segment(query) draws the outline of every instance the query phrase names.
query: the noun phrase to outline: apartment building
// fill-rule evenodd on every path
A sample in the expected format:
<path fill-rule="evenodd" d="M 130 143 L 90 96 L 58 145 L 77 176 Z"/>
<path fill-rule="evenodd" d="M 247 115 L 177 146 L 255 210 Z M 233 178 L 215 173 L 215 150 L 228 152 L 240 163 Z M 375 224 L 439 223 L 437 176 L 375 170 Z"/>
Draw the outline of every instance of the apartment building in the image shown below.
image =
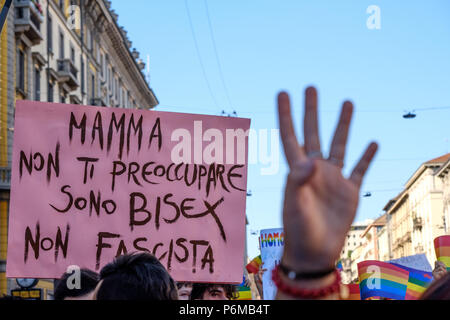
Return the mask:
<path fill-rule="evenodd" d="M 110 2 L 103 0 L 14 0 L 1 34 L 0 57 L 0 295 L 7 293 L 16 283 L 5 278 L 11 160 L 14 125 L 14 116 L 15 102 L 20 99 L 111 107 L 117 108 L 152 109 L 157 105 L 158 101 L 144 73 L 145 66 L 136 49 L 132 49 L 132 44 L 124 28 L 118 25 L 118 16 L 111 8 Z M 40 281 L 38 287 L 42 288 L 44 297 L 52 298 L 52 283 Z"/>
<path fill-rule="evenodd" d="M 450 159 L 445 163 L 443 164 L 436 174 L 442 182 L 443 194 L 443 214 L 444 218 L 443 220 L 444 230 L 446 234 L 450 234 L 450 177 Z"/>
<path fill-rule="evenodd" d="M 433 239 L 446 233 L 446 219 L 444 213 L 444 191 L 448 196 L 448 185 L 447 190 L 444 183 L 445 179 L 439 178 L 439 171 L 444 176 L 441 168 L 450 158 L 450 153 L 442 156 L 423 163 L 416 171 L 407 182 L 403 191 L 395 198 L 389 201 L 384 209 L 388 215 L 388 226 L 390 242 L 390 247 L 392 251 L 392 259 L 408 256 L 421 253 L 425 253 L 430 264 L 433 265 L 436 259 L 434 251 L 434 246 Z"/>
<path fill-rule="evenodd" d="M 352 266 L 356 258 L 354 257 L 359 257 L 361 253 L 365 239 L 361 237 L 367 227 L 374 221 L 369 219 L 365 221 L 352 224 L 352 225 L 346 237 L 345 243 L 341 253 L 341 260 L 343 268 L 341 272 L 342 278 L 344 283 L 349 283 L 355 278 L 355 274 L 354 269 Z M 357 278 L 357 272 L 356 275 Z"/>

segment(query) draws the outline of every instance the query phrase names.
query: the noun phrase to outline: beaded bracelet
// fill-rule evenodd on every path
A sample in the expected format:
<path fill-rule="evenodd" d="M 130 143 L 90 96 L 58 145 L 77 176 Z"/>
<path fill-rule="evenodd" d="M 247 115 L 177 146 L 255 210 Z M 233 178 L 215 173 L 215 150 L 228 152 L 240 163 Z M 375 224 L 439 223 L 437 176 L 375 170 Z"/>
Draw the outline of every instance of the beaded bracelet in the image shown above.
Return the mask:
<path fill-rule="evenodd" d="M 317 289 L 303 289 L 290 286 L 283 282 L 279 274 L 279 268 L 277 265 L 273 270 L 272 275 L 272 279 L 279 291 L 293 297 L 305 299 L 316 299 L 340 292 L 340 275 L 338 270 L 334 271 L 336 277 L 334 282 L 330 285 L 326 287 Z"/>

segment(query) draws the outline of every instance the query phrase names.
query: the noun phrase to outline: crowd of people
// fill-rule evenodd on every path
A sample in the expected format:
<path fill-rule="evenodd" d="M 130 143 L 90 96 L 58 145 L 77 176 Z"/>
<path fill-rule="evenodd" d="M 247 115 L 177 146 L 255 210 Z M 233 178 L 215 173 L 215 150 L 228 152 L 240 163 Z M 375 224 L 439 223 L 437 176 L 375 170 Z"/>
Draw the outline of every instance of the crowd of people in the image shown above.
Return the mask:
<path fill-rule="evenodd" d="M 280 133 L 289 170 L 284 192 L 283 214 L 284 236 L 284 251 L 280 263 L 273 271 L 272 277 L 278 289 L 276 299 L 342 299 L 342 286 L 339 273 L 336 269 L 336 262 L 339 258 L 347 234 L 355 217 L 358 206 L 359 193 L 363 178 L 378 148 L 377 143 L 370 143 L 348 178 L 343 176 L 342 170 L 353 109 L 353 104 L 349 100 L 343 103 L 341 114 L 332 141 L 328 157 L 323 156 L 319 137 L 318 118 L 318 96 L 315 88 L 310 87 L 305 90 L 305 99 L 303 144 L 298 144 L 291 115 L 289 94 L 283 92 L 278 95 L 278 109 Z M 68 289 L 67 281 L 70 274 L 65 274 L 60 280 L 55 290 L 55 299 L 132 300 L 226 300 L 236 298 L 236 286 L 227 284 L 195 283 L 176 283 L 158 259 L 149 253 L 137 253 L 120 256 L 102 268 L 99 274 L 83 269 L 80 289 Z M 423 295 L 421 299 L 450 299 L 450 275 L 444 265 L 438 263 L 433 273 L 434 281 Z M 257 289 L 262 293 L 262 283 L 260 274 L 255 277 Z"/>
<path fill-rule="evenodd" d="M 80 269 L 80 283 L 79 288 L 75 288 L 70 284 L 72 272 L 66 272 L 57 283 L 54 294 L 55 300 L 229 300 L 237 297 L 237 286 L 230 284 L 175 282 L 168 272 L 155 256 L 147 252 L 122 255 L 118 257 L 112 262 L 103 267 L 99 274 L 87 269 Z"/>

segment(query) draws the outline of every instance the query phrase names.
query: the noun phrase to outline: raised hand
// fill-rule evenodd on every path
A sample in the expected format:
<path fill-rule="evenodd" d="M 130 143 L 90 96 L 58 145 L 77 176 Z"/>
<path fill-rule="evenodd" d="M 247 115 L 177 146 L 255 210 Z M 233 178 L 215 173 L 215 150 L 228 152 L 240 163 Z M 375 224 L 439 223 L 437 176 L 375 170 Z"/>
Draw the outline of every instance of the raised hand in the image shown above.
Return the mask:
<path fill-rule="evenodd" d="M 344 102 L 339 120 L 332 143 L 329 156 L 323 158 L 319 137 L 317 107 L 318 102 L 316 89 L 310 86 L 305 92 L 304 133 L 304 146 L 299 145 L 295 134 L 291 116 L 290 103 L 288 94 L 283 92 L 278 95 L 279 125 L 285 155 L 290 169 L 285 188 L 283 217 L 285 244 L 282 262 L 287 268 L 300 272 L 313 272 L 327 270 L 333 267 L 339 258 L 348 231 L 355 216 L 358 204 L 360 187 L 365 173 L 377 150 L 377 143 L 371 143 L 354 169 L 349 178 L 345 178 L 342 174 L 342 170 L 348 135 L 353 109 L 352 103 L 348 101 Z"/>
<path fill-rule="evenodd" d="M 443 262 L 439 261 L 436 261 L 435 264 L 435 268 L 432 273 L 435 281 L 440 279 L 443 277 L 447 274 L 447 270 L 446 266 Z"/>

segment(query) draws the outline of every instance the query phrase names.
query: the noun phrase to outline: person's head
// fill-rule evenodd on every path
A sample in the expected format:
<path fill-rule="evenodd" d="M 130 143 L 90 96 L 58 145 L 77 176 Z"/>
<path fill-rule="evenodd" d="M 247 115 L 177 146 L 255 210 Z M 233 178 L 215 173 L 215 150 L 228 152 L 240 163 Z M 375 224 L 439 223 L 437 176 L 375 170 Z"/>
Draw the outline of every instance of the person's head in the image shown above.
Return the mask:
<path fill-rule="evenodd" d="M 93 292 L 97 285 L 99 281 L 99 275 L 95 272 L 88 269 L 81 269 L 79 275 L 80 276 L 79 283 L 79 289 L 76 285 L 77 281 L 76 279 L 72 280 L 71 277 L 77 276 L 77 272 L 67 272 L 62 275 L 57 284 L 55 288 L 54 295 L 54 300 L 91 300 Z"/>
<path fill-rule="evenodd" d="M 1 298 L 0 296 L 0 301 L 10 301 L 19 300 L 23 300 L 20 296 L 4 295 Z"/>
<path fill-rule="evenodd" d="M 95 291 L 93 298 L 97 300 L 177 300 L 178 296 L 175 282 L 164 267 L 155 256 L 149 253 L 140 253 L 128 254 L 117 257 L 114 261 L 104 266 L 100 272 L 100 281 Z"/>
<path fill-rule="evenodd" d="M 420 299 L 423 300 L 450 300 L 450 273 L 447 273 L 442 277 L 438 280 L 434 281 L 423 294 Z"/>
<path fill-rule="evenodd" d="M 192 291 L 193 284 L 189 282 L 177 282 L 178 296 L 179 300 L 190 300 L 190 296 Z"/>
<path fill-rule="evenodd" d="M 235 285 L 227 284 L 221 284 L 199 283 L 194 283 L 192 288 L 190 300 L 229 300 L 237 296 L 237 288 Z"/>

